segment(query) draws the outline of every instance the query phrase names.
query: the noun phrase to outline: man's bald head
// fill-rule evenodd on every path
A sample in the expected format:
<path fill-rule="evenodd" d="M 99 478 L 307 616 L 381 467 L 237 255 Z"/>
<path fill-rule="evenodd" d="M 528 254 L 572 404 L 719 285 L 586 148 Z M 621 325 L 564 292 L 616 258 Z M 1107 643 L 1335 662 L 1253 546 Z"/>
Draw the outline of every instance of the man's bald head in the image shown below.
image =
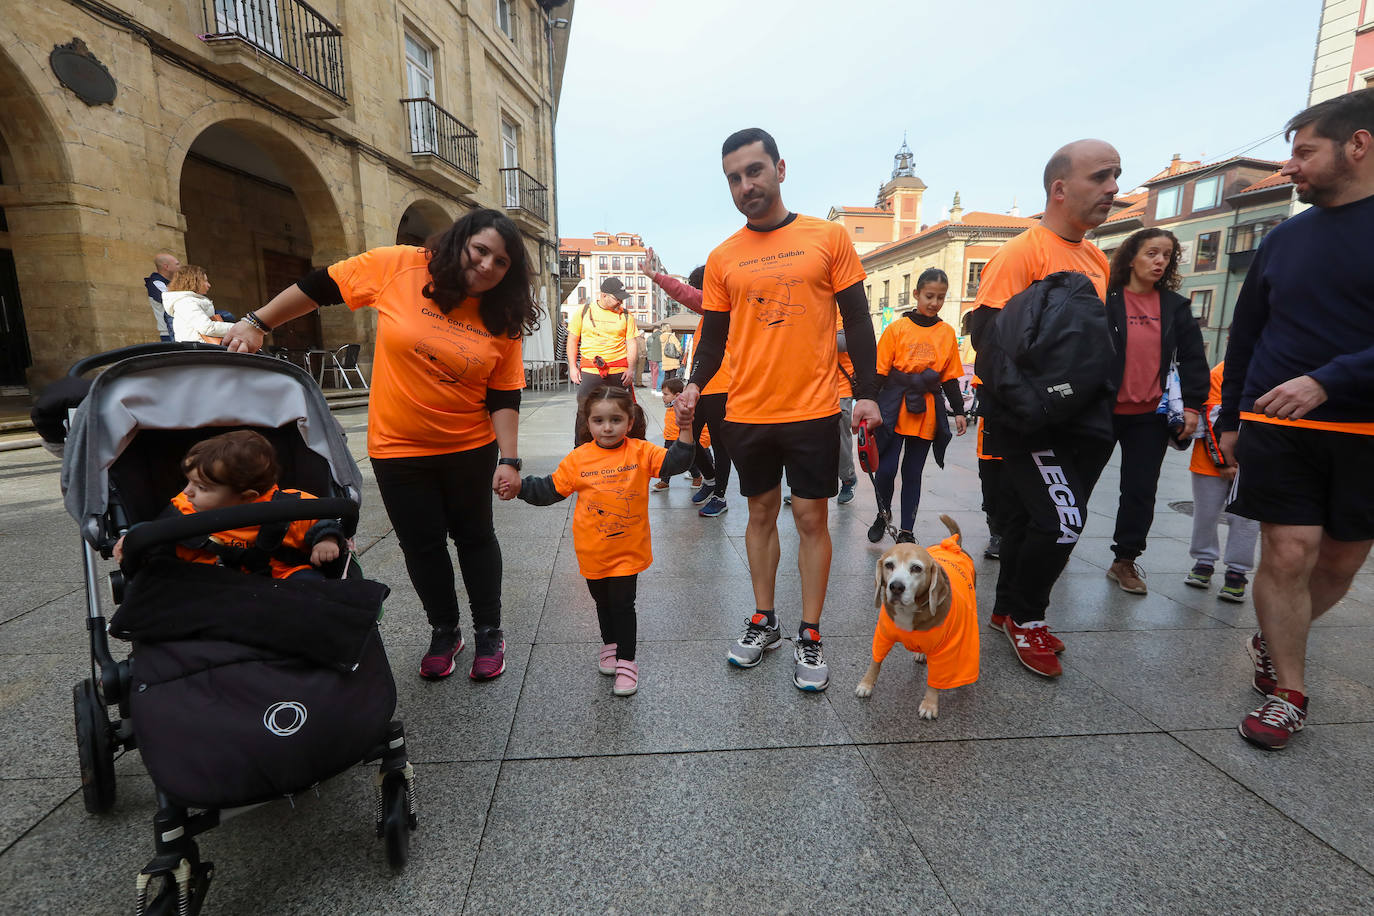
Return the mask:
<path fill-rule="evenodd" d="M 1043 185 L 1048 198 L 1055 180 L 1068 178 L 1076 160 L 1086 154 L 1107 152 L 1119 160 L 1119 156 L 1111 145 L 1103 141 L 1095 139 L 1081 139 L 1065 145 L 1055 152 L 1045 166 L 1043 177 Z"/>
<path fill-rule="evenodd" d="M 180 267 L 179 259 L 173 254 L 169 252 L 160 252 L 154 256 L 154 262 L 155 268 L 159 274 L 169 277 Z"/>
<path fill-rule="evenodd" d="M 1045 167 L 1044 182 L 1047 200 L 1043 223 L 1062 237 L 1075 241 L 1081 239 L 1087 231 L 1101 224 L 1111 212 L 1112 204 L 1118 189 L 1116 180 L 1121 174 L 1120 157 L 1114 147 L 1104 141 L 1093 139 L 1082 139 L 1066 145 L 1055 152 Z"/>

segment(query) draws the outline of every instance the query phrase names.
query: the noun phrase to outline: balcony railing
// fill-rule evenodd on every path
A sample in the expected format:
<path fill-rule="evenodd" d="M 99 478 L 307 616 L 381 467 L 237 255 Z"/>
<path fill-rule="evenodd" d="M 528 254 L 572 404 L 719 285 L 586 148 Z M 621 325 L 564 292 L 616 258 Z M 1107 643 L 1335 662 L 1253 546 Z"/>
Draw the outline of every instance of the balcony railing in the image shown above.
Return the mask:
<path fill-rule="evenodd" d="M 456 168 L 475 181 L 478 180 L 478 138 L 475 132 L 429 98 L 412 98 L 400 100 L 406 112 L 410 141 L 410 150 L 413 155 L 433 155 Z"/>
<path fill-rule="evenodd" d="M 884 309 L 888 307 L 889 303 L 889 297 L 885 296 L 881 296 L 878 301 L 878 305 L 879 309 Z"/>
<path fill-rule="evenodd" d="M 582 276 L 582 271 L 580 258 L 576 257 L 569 257 L 559 256 L 559 274 L 561 279 L 580 279 Z"/>
<path fill-rule="evenodd" d="M 897 299 L 897 307 L 900 308 L 907 306 L 909 299 L 909 292 L 903 291 L 898 294 Z"/>
<path fill-rule="evenodd" d="M 505 205 L 508 210 L 522 210 L 543 222 L 547 222 L 547 188 L 522 169 L 518 168 L 502 168 L 501 172 L 505 197 Z"/>
<path fill-rule="evenodd" d="M 967 283 L 965 298 L 976 298 L 981 281 L 975 280 Z"/>
<path fill-rule="evenodd" d="M 342 54 L 342 33 L 336 26 L 302 0 L 202 0 L 206 32 L 203 39 L 239 38 L 342 100 L 347 99 Z"/>

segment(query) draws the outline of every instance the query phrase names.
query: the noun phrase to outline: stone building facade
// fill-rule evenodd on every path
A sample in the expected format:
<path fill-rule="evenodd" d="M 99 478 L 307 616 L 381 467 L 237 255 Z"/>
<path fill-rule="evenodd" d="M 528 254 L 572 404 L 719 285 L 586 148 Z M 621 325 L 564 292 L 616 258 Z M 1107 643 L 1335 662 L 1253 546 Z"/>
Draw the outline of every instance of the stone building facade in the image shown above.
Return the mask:
<path fill-rule="evenodd" d="M 207 269 L 216 306 L 242 315 L 314 268 L 380 245 L 417 242 L 477 206 L 504 209 L 521 227 L 532 263 L 534 292 L 547 312 L 559 303 L 553 130 L 573 3 L 554 0 L 300 0 L 120 0 L 119 7 L 87 0 L 33 0 L 7 5 L 0 49 L 0 294 L 6 309 L 0 385 L 38 387 L 87 353 L 157 339 L 142 280 L 160 249 Z M 336 307 L 278 330 L 275 343 L 301 348 L 363 342 L 366 360 L 376 318 Z"/>

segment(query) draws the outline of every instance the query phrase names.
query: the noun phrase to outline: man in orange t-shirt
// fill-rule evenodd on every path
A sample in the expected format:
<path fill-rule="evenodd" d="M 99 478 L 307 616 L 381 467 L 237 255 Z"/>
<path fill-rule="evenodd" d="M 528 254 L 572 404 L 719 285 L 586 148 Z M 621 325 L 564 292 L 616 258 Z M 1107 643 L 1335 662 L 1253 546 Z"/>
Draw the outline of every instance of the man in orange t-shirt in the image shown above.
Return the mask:
<path fill-rule="evenodd" d="M 805 691 L 825 690 L 829 672 L 822 656 L 819 627 L 831 559 L 827 500 L 837 492 L 838 458 L 835 435 L 839 412 L 836 305 L 842 318 L 858 387 L 852 422 L 881 423 L 874 397 L 875 341 L 862 284 L 865 274 L 844 228 L 827 221 L 790 212 L 782 202 L 779 187 L 787 171 L 771 135 L 753 127 L 729 136 L 722 147 L 722 165 L 736 208 L 747 217 L 747 224 L 709 254 L 703 287 L 704 320 L 696 368 L 681 401 L 691 411 L 702 389 L 712 380 L 728 347 L 732 375 L 722 433 L 750 508 L 746 544 L 756 606 L 745 631 L 729 653 L 731 664 L 753 668 L 781 639 L 774 601 L 779 551 L 777 525 L 784 471 L 791 491 L 793 515 L 800 538 L 798 558 L 802 596 L 801 622 L 794 653 L 793 684 Z"/>
<path fill-rule="evenodd" d="M 984 447 L 1001 459 L 999 508 L 1003 516 L 997 596 L 989 625 L 1005 632 L 1018 660 L 1031 671 L 1046 677 L 1058 677 L 1063 672 L 1057 657 L 1064 644 L 1050 632 L 1045 620 L 1050 594 L 1084 528 L 1089 496 L 1112 451 L 1109 400 L 1087 407 L 1103 413 L 1103 438 L 1052 426 L 1026 437 L 1000 425 L 987 391 L 984 395 Z M 968 327 L 976 349 L 1008 300 L 1037 281 L 1062 270 L 1084 274 L 1091 280 L 1100 298 L 1105 298 L 1109 264 L 1102 252 L 1083 238 L 1088 231 L 1102 223 L 1110 213 L 1121 169 L 1119 153 L 1101 140 L 1081 140 L 1057 150 L 1043 171 L 1047 202 L 1042 222 L 1004 244 L 986 265 Z M 1104 337 L 1102 347 L 1112 347 L 1111 337 Z"/>

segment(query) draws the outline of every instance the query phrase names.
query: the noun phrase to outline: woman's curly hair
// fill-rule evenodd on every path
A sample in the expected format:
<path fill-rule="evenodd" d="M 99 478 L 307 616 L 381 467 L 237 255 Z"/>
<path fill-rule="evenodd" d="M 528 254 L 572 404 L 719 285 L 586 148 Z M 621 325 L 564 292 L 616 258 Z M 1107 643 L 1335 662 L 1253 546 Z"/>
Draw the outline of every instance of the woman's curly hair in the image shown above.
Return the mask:
<path fill-rule="evenodd" d="M 1114 253 L 1111 260 L 1108 284 L 1109 289 L 1125 288 L 1130 282 L 1132 273 L 1132 263 L 1144 243 L 1151 239 L 1161 237 L 1169 239 L 1172 244 L 1172 254 L 1163 274 L 1155 284 L 1156 290 L 1165 290 L 1176 291 L 1181 284 L 1182 278 L 1178 272 L 1181 250 L 1180 244 L 1176 236 L 1168 230 L 1160 228 L 1145 228 L 1130 235 Z"/>
<path fill-rule="evenodd" d="M 466 214 L 447 229 L 430 237 L 423 246 L 430 256 L 429 266 L 430 282 L 423 288 L 423 295 L 434 301 L 445 315 L 468 298 L 462 257 L 471 237 L 488 228 L 494 229 L 503 239 L 509 263 L 505 276 L 494 288 L 480 295 L 479 313 L 486 330 L 494 336 L 513 338 L 534 332 L 538 327 L 542 311 L 533 298 L 529 260 L 520 231 L 509 217 L 493 209 L 477 209 Z"/>

